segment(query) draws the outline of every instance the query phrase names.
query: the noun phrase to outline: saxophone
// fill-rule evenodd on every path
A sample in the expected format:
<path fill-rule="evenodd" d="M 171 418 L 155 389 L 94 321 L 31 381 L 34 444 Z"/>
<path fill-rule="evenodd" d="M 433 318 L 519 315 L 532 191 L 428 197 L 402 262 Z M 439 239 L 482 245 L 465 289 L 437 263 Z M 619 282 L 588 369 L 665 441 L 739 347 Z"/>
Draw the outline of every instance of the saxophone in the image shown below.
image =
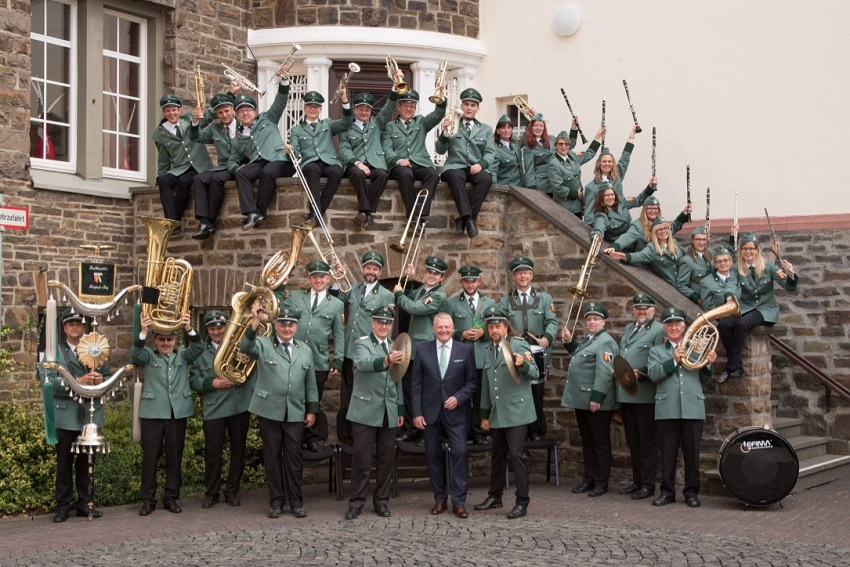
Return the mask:
<path fill-rule="evenodd" d="M 452 138 L 457 135 L 460 122 L 460 118 L 463 114 L 460 105 L 457 83 L 457 78 L 453 78 L 451 82 L 447 98 L 447 113 L 450 123 L 448 127 L 443 130 L 443 135 L 449 138 Z"/>

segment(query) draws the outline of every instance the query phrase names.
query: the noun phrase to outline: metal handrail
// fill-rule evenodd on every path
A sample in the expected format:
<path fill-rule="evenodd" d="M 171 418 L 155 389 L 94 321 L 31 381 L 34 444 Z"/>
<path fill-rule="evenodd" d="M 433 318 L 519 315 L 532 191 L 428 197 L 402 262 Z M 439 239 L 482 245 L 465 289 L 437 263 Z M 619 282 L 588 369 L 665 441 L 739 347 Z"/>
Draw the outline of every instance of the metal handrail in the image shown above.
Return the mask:
<path fill-rule="evenodd" d="M 799 354 L 790 347 L 781 341 L 775 335 L 770 335 L 769 339 L 771 345 L 788 359 L 806 372 L 816 380 L 826 387 L 827 391 L 827 397 L 826 401 L 827 409 L 830 409 L 830 392 L 833 391 L 846 401 L 850 402 L 850 389 L 835 380 L 824 373 L 811 362 Z"/>

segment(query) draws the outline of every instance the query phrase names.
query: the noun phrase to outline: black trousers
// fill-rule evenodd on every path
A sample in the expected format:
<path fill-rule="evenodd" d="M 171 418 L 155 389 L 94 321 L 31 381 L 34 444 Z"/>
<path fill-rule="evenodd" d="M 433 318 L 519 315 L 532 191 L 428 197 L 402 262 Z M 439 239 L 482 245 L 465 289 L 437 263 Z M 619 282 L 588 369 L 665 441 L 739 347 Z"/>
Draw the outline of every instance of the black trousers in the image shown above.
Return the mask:
<path fill-rule="evenodd" d="M 500 499 L 504 491 L 506 470 L 509 462 L 514 474 L 516 505 L 529 505 L 529 476 L 528 463 L 523 444 L 527 434 L 527 425 L 512 427 L 491 429 L 492 453 L 490 487 L 488 491 L 489 496 Z"/>
<path fill-rule="evenodd" d="M 736 371 L 742 368 L 742 353 L 745 346 L 747 337 L 752 329 L 757 326 L 773 326 L 774 323 L 766 322 L 759 310 L 753 309 L 739 318 L 735 317 L 722 318 L 717 321 L 717 325 L 721 340 L 727 353 L 726 370 L 730 372 Z"/>
<path fill-rule="evenodd" d="M 244 470 L 246 446 L 250 420 L 250 415 L 247 411 L 223 418 L 204 420 L 203 425 L 205 440 L 204 456 L 205 462 L 204 482 L 206 490 L 206 496 L 217 497 L 220 493 L 225 435 L 229 438 L 230 446 L 230 461 L 228 473 L 225 483 L 225 495 L 235 496 L 239 493 L 242 475 Z"/>
<path fill-rule="evenodd" d="M 319 422 L 318 418 L 311 427 L 305 427 L 303 442 L 320 440 Z M 316 380 L 318 392 L 318 399 L 321 404 L 324 388 L 329 375 L 329 371 L 315 371 Z"/>
<path fill-rule="evenodd" d="M 140 491 L 142 500 L 154 507 L 156 503 L 156 496 L 157 486 L 156 475 L 158 464 L 164 448 L 166 469 L 166 481 L 163 502 L 179 498 L 180 490 L 182 483 L 182 460 L 184 448 L 187 418 L 173 419 L 149 419 L 141 418 L 141 425 L 142 466 Z"/>
<path fill-rule="evenodd" d="M 195 196 L 195 218 L 202 222 L 208 221 L 212 224 L 217 219 L 224 197 L 224 184 L 234 178 L 228 170 L 210 170 L 199 174 L 194 177 L 192 184 Z"/>
<path fill-rule="evenodd" d="M 467 429 L 466 422 L 459 425 L 451 425 L 446 422 L 446 409 L 441 409 L 436 422 L 427 424 L 424 433 L 424 441 L 426 461 L 435 502 L 447 502 L 446 471 L 442 448 L 443 439 L 447 439 L 452 455 L 451 480 L 452 478 L 451 497 L 452 506 L 465 505 L 468 486 Z"/>
<path fill-rule="evenodd" d="M 343 361 L 342 374 L 342 387 L 340 389 L 340 395 L 339 410 L 337 414 L 337 436 L 340 441 L 352 440 L 352 423 L 346 417 L 351 398 L 353 387 L 353 377 L 354 371 L 352 359 L 346 357 Z"/>
<path fill-rule="evenodd" d="M 283 177 L 291 177 L 295 172 L 294 167 L 290 162 L 281 160 L 275 161 L 269 161 L 262 159 L 258 159 L 253 162 L 241 166 L 236 172 L 235 176 L 240 206 L 240 212 L 245 215 L 255 213 L 265 216 L 269 205 L 276 192 L 276 179 Z M 255 201 L 253 187 L 255 181 L 258 181 L 258 190 Z"/>
<path fill-rule="evenodd" d="M 415 355 L 411 359 L 410 364 L 402 379 L 402 389 L 405 408 L 413 408 L 412 395 L 412 371 Z M 402 430 L 404 434 L 410 437 L 421 438 L 423 434 L 421 430 L 417 429 L 413 424 L 413 419 L 405 419 Z"/>
<path fill-rule="evenodd" d="M 531 384 L 532 397 L 534 404 L 536 417 L 535 421 L 528 425 L 528 431 L 529 436 L 537 434 L 545 438 L 547 431 L 547 425 L 545 416 L 543 402 L 544 404 L 545 382 L 543 381 Z"/>
<path fill-rule="evenodd" d="M 309 163 L 302 167 L 305 179 L 315 201 L 320 206 L 320 211 L 323 215 L 331 203 L 333 197 L 338 189 L 343 176 L 343 171 L 342 167 L 338 165 L 328 164 L 320 160 Z M 320 191 L 319 182 L 321 177 L 326 177 L 327 181 L 325 186 L 324 191 Z"/>
<path fill-rule="evenodd" d="M 655 403 L 622 403 L 620 409 L 627 443 L 630 452 L 632 468 L 632 479 L 633 483 L 654 491 L 656 482 L 658 463 L 658 454 L 657 433 L 655 425 Z"/>
<path fill-rule="evenodd" d="M 74 488 L 76 484 L 77 499 L 73 503 L 76 508 L 82 509 L 86 507 L 89 501 L 88 455 L 71 453 L 72 443 L 76 440 L 81 431 L 68 430 L 56 428 L 57 442 L 56 446 L 57 462 L 55 486 L 56 511 L 71 509 Z M 76 480 L 72 477 L 76 474 Z"/>
<path fill-rule="evenodd" d="M 351 475 L 352 488 L 353 494 L 349 501 L 350 505 L 361 509 L 365 503 L 370 481 L 373 454 L 376 461 L 376 486 L 373 496 L 373 505 L 387 504 L 391 494 L 393 466 L 395 454 L 395 440 L 397 428 L 395 423 L 389 425 L 388 418 L 385 412 L 381 428 L 357 423 L 351 423 L 351 429 L 354 442 Z"/>
<path fill-rule="evenodd" d="M 703 424 L 703 420 L 670 419 L 672 420 L 657 420 L 656 424 L 661 442 L 661 452 L 662 470 L 661 495 L 675 496 L 675 480 L 678 451 L 681 446 L 683 456 L 685 485 L 683 491 L 684 497 L 697 496 L 700 490 L 699 471 L 699 456 Z"/>
<path fill-rule="evenodd" d="M 469 168 L 444 171 L 441 175 L 442 180 L 448 184 L 460 217 L 470 217 L 476 221 L 482 205 L 492 185 L 492 176 L 484 170 L 474 175 L 469 172 Z M 467 193 L 465 184 L 468 180 L 473 186 L 471 197 Z"/>
<path fill-rule="evenodd" d="M 479 415 L 483 374 L 483 370 L 476 370 L 476 381 L 477 387 L 470 400 L 471 404 L 470 407 L 468 425 L 468 437 L 471 439 L 489 435 L 489 433 L 481 429 Z"/>
<path fill-rule="evenodd" d="M 388 175 L 386 170 L 366 164 L 370 171 L 368 178 L 371 181 L 367 190 L 367 175 L 356 166 L 349 166 L 345 172 L 345 177 L 349 178 L 354 188 L 358 201 L 358 210 L 361 212 L 367 212 L 376 213 L 379 205 L 380 199 L 386 187 L 388 179 Z"/>
<path fill-rule="evenodd" d="M 197 172 L 194 168 L 190 167 L 188 170 L 179 176 L 168 173 L 159 177 L 158 182 L 159 191 L 165 218 L 180 221 L 184 213 L 189 200 L 190 189 Z"/>
<path fill-rule="evenodd" d="M 415 202 L 417 191 L 413 190 L 415 181 L 421 181 L 421 189 L 426 189 L 428 193 L 423 211 L 423 217 L 427 217 L 430 215 L 431 205 L 436 193 L 436 189 L 439 179 L 435 168 L 430 166 L 425 167 L 412 164 L 412 167 L 395 166 L 390 170 L 389 179 L 396 180 L 406 209 L 406 216 L 409 218 L 412 212 Z"/>
<path fill-rule="evenodd" d="M 599 410 L 593 413 L 589 410 L 575 409 L 581 440 L 584 463 L 583 481 L 596 487 L 607 488 L 609 479 L 612 459 L 612 454 L 610 438 L 610 427 L 613 411 L 609 410 Z"/>
<path fill-rule="evenodd" d="M 301 486 L 303 471 L 303 456 L 301 448 L 303 433 L 303 422 L 295 422 L 277 421 L 258 416 L 259 426 L 259 431 L 263 447 L 263 458 L 269 492 L 269 498 L 270 508 L 283 507 L 288 497 L 292 509 L 299 507 L 303 505 Z"/>

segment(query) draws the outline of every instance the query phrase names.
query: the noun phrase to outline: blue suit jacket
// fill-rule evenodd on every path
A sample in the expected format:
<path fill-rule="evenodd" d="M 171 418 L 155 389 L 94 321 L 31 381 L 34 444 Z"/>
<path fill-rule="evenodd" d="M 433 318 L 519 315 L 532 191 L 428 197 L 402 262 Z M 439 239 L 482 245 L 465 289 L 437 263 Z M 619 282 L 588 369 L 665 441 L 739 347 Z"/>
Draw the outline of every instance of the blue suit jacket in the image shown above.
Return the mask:
<path fill-rule="evenodd" d="M 441 379 L 437 346 L 438 341 L 432 340 L 420 345 L 413 363 L 412 376 L 412 417 L 423 416 L 428 424 L 436 423 L 445 400 L 452 396 L 458 400 L 458 407 L 454 410 L 445 412 L 446 424 L 466 426 L 468 422 L 469 402 L 477 387 L 477 374 L 473 346 L 453 340 L 445 377 Z"/>

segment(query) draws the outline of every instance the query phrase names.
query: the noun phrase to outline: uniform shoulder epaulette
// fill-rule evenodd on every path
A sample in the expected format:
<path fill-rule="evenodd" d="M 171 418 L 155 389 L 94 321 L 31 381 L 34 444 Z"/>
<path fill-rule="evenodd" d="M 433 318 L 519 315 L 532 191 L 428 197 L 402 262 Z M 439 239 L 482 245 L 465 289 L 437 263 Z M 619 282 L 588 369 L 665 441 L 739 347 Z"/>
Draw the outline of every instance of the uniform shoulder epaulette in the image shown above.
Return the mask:
<path fill-rule="evenodd" d="M 360 340 L 369 339 L 369 335 L 364 335 L 366 336 L 362 336 L 357 339 L 358 340 Z"/>

